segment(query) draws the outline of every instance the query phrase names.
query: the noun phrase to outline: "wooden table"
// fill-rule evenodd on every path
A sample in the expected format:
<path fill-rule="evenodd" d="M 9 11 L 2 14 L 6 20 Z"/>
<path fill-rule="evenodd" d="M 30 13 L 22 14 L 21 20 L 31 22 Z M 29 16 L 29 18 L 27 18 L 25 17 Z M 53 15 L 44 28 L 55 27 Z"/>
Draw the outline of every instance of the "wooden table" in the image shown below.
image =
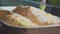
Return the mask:
<path fill-rule="evenodd" d="M 0 34 L 60 34 L 60 26 L 54 27 L 50 27 L 38 28 L 17 28 L 11 27 L 4 25 L 1 27 L 0 28 Z"/>

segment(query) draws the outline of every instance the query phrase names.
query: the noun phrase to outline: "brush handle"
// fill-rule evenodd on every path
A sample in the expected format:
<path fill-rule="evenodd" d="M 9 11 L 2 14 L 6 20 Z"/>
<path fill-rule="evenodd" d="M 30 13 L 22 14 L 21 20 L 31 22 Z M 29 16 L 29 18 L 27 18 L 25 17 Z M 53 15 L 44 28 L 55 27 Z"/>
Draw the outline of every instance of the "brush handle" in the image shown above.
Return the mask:
<path fill-rule="evenodd" d="M 41 0 L 40 3 L 40 8 L 41 10 L 45 10 L 45 5 L 46 7 L 45 3 L 46 5 L 46 0 Z"/>

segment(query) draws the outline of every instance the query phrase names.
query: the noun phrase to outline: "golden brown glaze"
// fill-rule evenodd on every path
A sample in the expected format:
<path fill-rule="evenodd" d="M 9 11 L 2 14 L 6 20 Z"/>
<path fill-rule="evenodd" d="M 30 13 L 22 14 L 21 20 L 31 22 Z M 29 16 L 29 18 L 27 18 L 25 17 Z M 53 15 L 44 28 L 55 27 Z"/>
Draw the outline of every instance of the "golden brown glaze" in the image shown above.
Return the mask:
<path fill-rule="evenodd" d="M 14 9 L 13 12 L 17 13 L 28 18 L 34 23 L 38 24 L 39 25 L 48 25 L 48 23 L 43 23 L 38 20 L 36 16 L 32 14 L 29 6 L 25 7 L 20 6 L 16 6 L 18 7 Z"/>
<path fill-rule="evenodd" d="M 5 19 L 6 15 L 9 14 L 9 11 L 5 10 L 0 10 L 0 19 Z"/>
<path fill-rule="evenodd" d="M 0 20 L 1 20 L 7 23 L 8 24 L 16 26 L 20 26 L 22 24 L 17 23 L 17 21 L 15 19 L 11 18 L 9 17 L 11 16 L 8 17 L 7 15 L 12 15 L 13 14 L 6 10 L 0 10 Z"/>

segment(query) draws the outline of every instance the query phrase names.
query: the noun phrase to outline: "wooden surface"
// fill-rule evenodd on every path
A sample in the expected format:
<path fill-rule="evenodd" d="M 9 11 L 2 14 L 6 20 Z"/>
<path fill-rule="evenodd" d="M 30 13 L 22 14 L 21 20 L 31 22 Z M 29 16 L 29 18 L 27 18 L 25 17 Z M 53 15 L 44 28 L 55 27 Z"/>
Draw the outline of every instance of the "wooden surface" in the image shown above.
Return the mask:
<path fill-rule="evenodd" d="M 17 28 L 11 27 L 4 25 L 1 27 L 0 28 L 0 34 L 60 34 L 60 27 L 59 26 L 57 27 L 51 27 L 39 28 Z"/>

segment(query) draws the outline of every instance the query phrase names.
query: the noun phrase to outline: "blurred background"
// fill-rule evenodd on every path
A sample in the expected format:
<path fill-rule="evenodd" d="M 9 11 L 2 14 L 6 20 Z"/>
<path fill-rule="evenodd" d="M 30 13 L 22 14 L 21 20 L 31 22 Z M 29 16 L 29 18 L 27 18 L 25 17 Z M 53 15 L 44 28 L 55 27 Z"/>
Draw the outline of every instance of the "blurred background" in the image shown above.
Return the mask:
<path fill-rule="evenodd" d="M 40 2 L 41 4 L 41 1 L 44 1 L 42 0 L 0 0 L 0 6 L 13 6 L 22 5 L 26 5 L 33 6 L 39 8 L 43 8 L 39 6 L 41 6 Z M 45 11 L 52 14 L 56 16 L 59 16 L 60 18 L 60 0 L 46 0 L 46 3 L 42 6 L 46 5 L 46 7 Z"/>
<path fill-rule="evenodd" d="M 37 8 L 40 8 L 40 9 L 45 9 L 46 12 L 48 13 L 50 13 L 53 15 L 60 17 L 60 0 L 46 0 L 46 4 L 45 1 L 42 0 L 0 0 L 0 8 L 1 6 L 17 6 L 17 5 L 29 5 L 29 6 L 33 6 Z M 2 33 L 6 34 L 8 32 L 8 33 L 12 33 L 13 32 L 14 34 L 18 34 L 16 32 L 22 33 L 20 31 L 21 31 L 21 29 L 20 30 L 19 29 L 14 29 L 15 28 L 7 27 L 7 26 L 0 22 L 0 26 L 2 26 L 2 27 L 0 27 L 0 34 Z M 42 29 L 41 28 L 39 32 L 44 34 L 47 34 L 48 33 L 48 34 L 60 34 L 60 27 L 49 28 L 49 27 L 48 28 L 42 28 Z M 32 30 L 30 29 L 31 32 L 33 31 L 33 33 L 35 32 L 35 29 L 33 29 Z M 25 29 L 24 29 L 24 32 L 25 32 Z M 42 3 L 41 5 L 40 3 Z M 39 30 L 39 29 L 36 29 Z M 12 30 L 10 31 L 10 30 Z M 42 1 L 42 2 L 41 2 Z M 45 7 L 46 6 L 46 7 Z M 5 26 L 6 26 L 6 27 Z M 25 34 L 25 33 L 24 34 Z"/>

